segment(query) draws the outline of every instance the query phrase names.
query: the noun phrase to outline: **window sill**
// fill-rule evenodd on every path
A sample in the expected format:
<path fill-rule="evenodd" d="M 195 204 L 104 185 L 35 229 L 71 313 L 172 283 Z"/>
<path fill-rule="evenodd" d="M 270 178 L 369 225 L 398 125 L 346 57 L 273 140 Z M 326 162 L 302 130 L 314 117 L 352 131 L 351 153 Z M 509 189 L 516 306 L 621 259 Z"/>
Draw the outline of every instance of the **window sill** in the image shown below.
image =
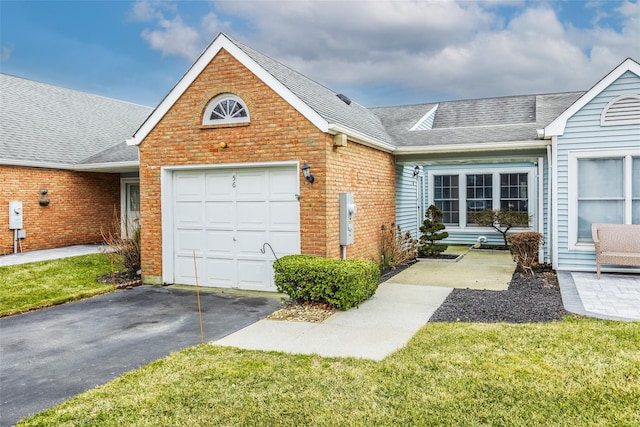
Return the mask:
<path fill-rule="evenodd" d="M 244 122 L 240 123 L 227 123 L 215 124 L 201 125 L 200 128 L 202 130 L 216 129 L 223 128 L 244 127 L 250 125 L 250 122 Z"/>
<path fill-rule="evenodd" d="M 569 251 L 572 252 L 595 252 L 595 247 L 593 243 L 574 243 L 570 245 L 569 246 Z"/>

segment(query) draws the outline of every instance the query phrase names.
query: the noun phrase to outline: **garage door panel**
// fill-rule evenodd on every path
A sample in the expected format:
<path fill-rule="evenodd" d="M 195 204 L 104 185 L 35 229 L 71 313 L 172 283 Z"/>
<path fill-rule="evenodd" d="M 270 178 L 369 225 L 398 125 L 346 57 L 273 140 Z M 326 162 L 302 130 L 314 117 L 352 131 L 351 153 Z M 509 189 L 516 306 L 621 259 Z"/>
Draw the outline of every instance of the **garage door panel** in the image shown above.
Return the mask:
<path fill-rule="evenodd" d="M 263 256 L 260 250 L 265 242 L 267 242 L 267 232 L 255 232 L 237 231 L 236 254 L 240 257 L 247 257 L 262 258 Z"/>
<path fill-rule="evenodd" d="M 205 286 L 222 287 L 233 287 L 235 282 L 235 263 L 233 259 L 219 258 L 207 258 L 207 273 L 203 282 Z"/>
<path fill-rule="evenodd" d="M 203 203 L 195 201 L 181 201 L 176 203 L 175 208 L 175 223 L 178 227 L 191 226 L 203 226 L 202 207 Z"/>
<path fill-rule="evenodd" d="M 205 240 L 206 256 L 211 256 L 218 257 L 223 256 L 232 258 L 232 255 L 234 247 L 234 234 L 232 231 L 216 230 L 208 230 L 205 235 Z"/>
<path fill-rule="evenodd" d="M 299 232 L 276 232 L 272 231 L 270 234 L 270 244 L 278 257 L 281 257 L 285 255 L 295 254 L 299 253 L 300 248 L 299 237 Z M 272 258 L 270 251 L 266 253 Z"/>
<path fill-rule="evenodd" d="M 238 286 L 243 289 L 262 290 L 266 290 L 270 288 L 272 282 L 265 283 L 265 279 L 271 272 L 271 264 L 265 261 L 249 260 L 238 260 Z"/>
<path fill-rule="evenodd" d="M 229 171 L 220 171 L 216 172 L 209 172 L 204 175 L 206 200 L 211 201 L 227 201 L 235 199 L 235 190 L 233 186 L 233 173 Z"/>
<path fill-rule="evenodd" d="M 269 205 L 269 223 L 268 225 L 270 229 L 283 230 L 299 230 L 299 206 L 297 201 L 294 202 L 288 201 L 286 202 L 271 202 Z"/>
<path fill-rule="evenodd" d="M 181 172 L 176 175 L 175 180 L 175 200 L 180 201 L 200 201 L 203 199 L 204 189 L 204 184 L 202 174 L 187 172 Z"/>
<path fill-rule="evenodd" d="M 195 285 L 196 283 L 195 276 L 194 261 L 192 253 L 191 255 L 177 255 L 175 264 L 176 268 L 176 283 L 180 284 Z M 197 258 L 196 261 L 199 279 L 204 272 L 205 268 L 204 260 L 201 258 Z"/>
<path fill-rule="evenodd" d="M 271 171 L 269 178 L 270 182 L 269 189 L 269 199 L 273 201 L 280 200 L 293 200 L 298 192 L 297 171 L 290 169 L 282 169 Z"/>
<path fill-rule="evenodd" d="M 205 227 L 209 227 L 225 229 L 232 229 L 234 225 L 235 205 L 232 201 L 208 201 L 205 205 Z"/>
<path fill-rule="evenodd" d="M 205 247 L 205 237 L 201 229 L 178 229 L 175 238 L 175 249 L 177 254 L 191 254 L 194 250 L 198 253 L 201 253 Z"/>
<path fill-rule="evenodd" d="M 236 216 L 237 220 L 237 228 L 240 230 L 244 229 L 255 230 L 263 230 L 267 228 L 268 206 L 266 202 L 246 202 L 239 201 L 237 204 Z"/>
<path fill-rule="evenodd" d="M 267 197 L 267 184 L 268 186 L 267 173 L 264 171 L 259 171 L 242 171 L 237 173 L 237 186 L 236 190 L 237 200 L 265 200 Z"/>

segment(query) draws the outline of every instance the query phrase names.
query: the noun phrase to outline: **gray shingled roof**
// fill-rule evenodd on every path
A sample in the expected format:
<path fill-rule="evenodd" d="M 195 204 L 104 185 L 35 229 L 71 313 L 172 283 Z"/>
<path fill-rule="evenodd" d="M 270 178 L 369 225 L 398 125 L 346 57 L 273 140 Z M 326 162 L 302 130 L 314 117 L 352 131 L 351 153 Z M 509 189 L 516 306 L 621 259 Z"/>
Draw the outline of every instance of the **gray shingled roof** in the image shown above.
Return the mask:
<path fill-rule="evenodd" d="M 233 43 L 329 123 L 342 125 L 389 144 L 404 147 L 534 141 L 538 139 L 537 130 L 545 127 L 581 96 L 583 92 L 502 97 L 366 109 L 355 101 L 348 105 L 337 97 L 337 93 L 241 43 L 227 36 Z M 0 73 L 0 163 L 25 164 L 41 163 L 63 167 L 76 167 L 138 161 L 137 147 L 127 145 L 124 141 L 132 135 L 154 109 L 7 75 Z M 438 104 L 431 130 L 409 130 Z"/>
<path fill-rule="evenodd" d="M 284 65 L 257 51 L 225 34 L 228 39 L 286 87 L 302 101 L 322 117 L 330 124 L 339 124 L 347 127 L 389 144 L 394 144 L 393 140 L 389 135 L 377 116 L 368 109 L 353 101 L 348 105 L 337 97 L 337 93 L 295 71 Z"/>
<path fill-rule="evenodd" d="M 0 163 L 23 164 L 39 164 L 63 167 L 76 167 L 88 161 L 93 163 L 138 161 L 137 147 L 125 147 L 122 143 L 133 134 L 153 109 L 146 107 L 4 74 L 0 74 L 0 156 Z"/>
<path fill-rule="evenodd" d="M 394 139 L 397 146 L 411 147 L 462 144 L 475 144 L 517 141 L 534 141 L 538 139 L 536 131 L 547 125 L 581 96 L 585 92 L 572 92 L 556 94 L 516 96 L 493 98 L 453 101 L 415 105 L 375 108 L 370 110 L 379 117 L 386 130 Z M 409 130 L 428 112 L 438 104 L 432 129 L 411 131 Z"/>

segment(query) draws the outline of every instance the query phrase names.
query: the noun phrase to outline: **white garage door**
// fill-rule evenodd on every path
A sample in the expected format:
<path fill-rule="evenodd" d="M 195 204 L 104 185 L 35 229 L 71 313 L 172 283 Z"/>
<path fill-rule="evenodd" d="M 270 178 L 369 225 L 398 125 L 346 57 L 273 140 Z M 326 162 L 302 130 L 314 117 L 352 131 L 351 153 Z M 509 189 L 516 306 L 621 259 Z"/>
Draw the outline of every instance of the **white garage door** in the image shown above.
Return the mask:
<path fill-rule="evenodd" d="M 274 258 L 268 246 L 265 253 L 260 252 L 265 243 L 269 243 L 278 257 L 300 253 L 300 232 L 297 167 L 283 167 L 173 171 L 174 263 L 175 283 L 195 285 L 194 250 L 197 261 L 198 284 L 205 286 L 235 288 L 253 290 L 274 290 L 272 265 Z"/>

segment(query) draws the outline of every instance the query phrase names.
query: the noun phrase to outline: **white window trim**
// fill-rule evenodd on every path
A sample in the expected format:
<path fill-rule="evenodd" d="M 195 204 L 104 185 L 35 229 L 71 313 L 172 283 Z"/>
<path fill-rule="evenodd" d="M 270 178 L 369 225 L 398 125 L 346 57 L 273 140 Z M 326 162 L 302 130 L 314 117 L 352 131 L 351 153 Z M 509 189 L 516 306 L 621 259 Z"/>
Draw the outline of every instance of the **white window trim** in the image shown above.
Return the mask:
<path fill-rule="evenodd" d="M 493 185 L 493 191 L 492 209 L 500 209 L 500 174 L 521 173 L 527 173 L 528 210 L 528 214 L 530 218 L 530 227 L 514 227 L 513 230 L 532 230 L 537 229 L 537 211 L 535 207 L 537 204 L 537 191 L 535 190 L 537 177 L 535 165 L 528 167 L 506 168 L 476 169 L 463 169 L 459 168 L 448 170 L 449 169 L 431 170 L 428 173 L 428 206 L 434 204 L 434 176 L 447 175 L 459 175 L 459 225 L 447 224 L 447 229 L 459 232 L 483 232 L 493 229 L 489 227 L 467 226 L 466 209 L 467 205 L 466 196 L 466 175 L 483 174 L 489 174 L 493 175 L 492 183 Z"/>
<path fill-rule="evenodd" d="M 209 125 L 233 124 L 238 123 L 245 123 L 250 121 L 249 110 L 245 102 L 239 97 L 235 95 L 226 93 L 217 96 L 210 100 L 205 109 L 203 116 L 202 123 L 204 126 Z M 221 102 L 228 99 L 234 101 L 242 106 L 246 113 L 246 117 L 228 118 L 225 119 L 211 120 L 210 117 L 214 108 Z"/>
<path fill-rule="evenodd" d="M 630 184 L 632 181 L 632 159 L 640 156 L 640 149 L 621 149 L 617 150 L 604 150 L 568 151 L 568 247 L 569 251 L 580 252 L 593 252 L 595 249 L 593 243 L 580 243 L 577 241 L 578 229 L 578 161 L 582 159 L 607 158 L 615 158 L 624 159 L 625 171 L 623 185 L 624 203 L 625 203 L 623 219 L 625 224 L 630 224 L 632 219 L 632 188 Z"/>

